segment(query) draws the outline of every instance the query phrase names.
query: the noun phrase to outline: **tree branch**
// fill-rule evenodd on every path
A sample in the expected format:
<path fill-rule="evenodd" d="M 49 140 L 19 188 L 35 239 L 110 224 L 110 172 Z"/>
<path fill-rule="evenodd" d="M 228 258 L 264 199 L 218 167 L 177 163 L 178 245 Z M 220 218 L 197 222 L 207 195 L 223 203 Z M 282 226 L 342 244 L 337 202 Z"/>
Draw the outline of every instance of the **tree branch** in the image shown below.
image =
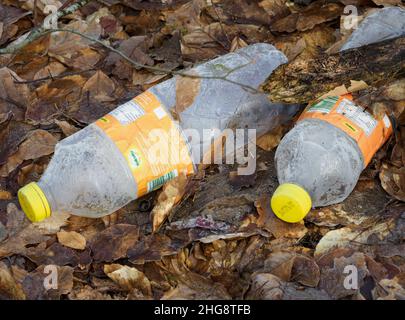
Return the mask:
<path fill-rule="evenodd" d="M 89 36 L 75 30 L 59 28 L 54 28 L 52 29 L 46 28 L 43 23 L 42 26 L 35 28 L 30 32 L 24 35 L 7 47 L 0 50 L 0 54 L 13 54 L 20 50 L 27 45 L 43 36 L 56 32 L 68 32 L 79 36 L 92 42 L 96 43 L 113 52 L 137 68 L 143 68 L 152 72 L 164 73 L 164 74 L 181 76 L 191 78 L 203 79 L 222 80 L 229 83 L 240 86 L 242 88 L 252 93 L 262 93 L 258 90 L 250 86 L 227 78 L 228 76 L 246 65 L 243 65 L 229 71 L 221 76 L 206 76 L 198 75 L 182 71 L 175 71 L 168 69 L 142 64 L 132 59 L 119 50 L 113 47 L 101 40 Z M 60 10 L 56 13 L 58 18 L 68 15 L 87 4 L 93 0 L 79 0 L 79 1 L 64 9 Z"/>

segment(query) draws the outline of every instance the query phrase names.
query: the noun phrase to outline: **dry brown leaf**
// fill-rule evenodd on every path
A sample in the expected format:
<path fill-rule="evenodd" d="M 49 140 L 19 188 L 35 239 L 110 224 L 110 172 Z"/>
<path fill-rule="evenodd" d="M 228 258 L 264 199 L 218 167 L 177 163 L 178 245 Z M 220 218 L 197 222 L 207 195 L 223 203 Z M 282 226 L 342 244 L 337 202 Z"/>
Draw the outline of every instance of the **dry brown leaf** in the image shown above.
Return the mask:
<path fill-rule="evenodd" d="M 9 191 L 0 189 L 0 200 L 11 200 L 12 198 L 12 196 L 10 192 Z"/>
<path fill-rule="evenodd" d="M 151 212 L 153 231 L 156 232 L 167 218 L 170 213 L 172 209 L 182 198 L 185 193 L 188 182 L 188 177 L 184 175 L 180 174 L 180 175 L 167 183 L 163 187 L 163 189 L 158 198 L 157 203 L 154 207 Z"/>
<path fill-rule="evenodd" d="M 377 5 L 390 6 L 394 6 L 401 5 L 404 3 L 400 0 L 371 0 Z"/>
<path fill-rule="evenodd" d="M 7 163 L 3 165 L 0 169 L 0 176 L 6 177 L 11 172 L 15 169 L 25 160 L 36 159 L 46 155 L 52 154 L 55 146 L 58 140 L 53 135 L 46 131 L 41 129 L 39 129 L 30 133 L 27 138 L 19 147 L 18 151 L 13 155 L 9 157 Z"/>
<path fill-rule="evenodd" d="M 359 293 L 359 289 L 363 286 L 365 277 L 370 274 L 367 265 L 367 258 L 363 253 L 359 252 L 352 253 L 346 252 L 343 254 L 339 251 L 329 253 L 330 256 L 322 256 L 323 261 L 329 261 L 326 265 L 322 261 L 318 262 L 321 268 L 321 277 L 319 287 L 324 290 L 334 299 L 345 298 Z M 358 278 L 357 288 L 349 289 L 345 287 L 345 280 L 349 274 L 345 270 L 347 266 L 353 266 L 357 268 L 357 280 Z"/>
<path fill-rule="evenodd" d="M 82 99 L 82 90 L 83 86 L 87 80 L 86 78 L 80 75 L 73 75 L 71 76 L 67 76 L 42 85 L 35 90 L 33 100 L 27 108 L 26 117 L 28 119 L 35 124 L 41 123 L 42 124 L 48 124 L 53 123 L 53 119 L 57 116 L 63 114 L 66 109 L 77 107 L 78 102 Z M 89 99 L 86 99 L 86 106 L 89 106 Z"/>
<path fill-rule="evenodd" d="M 90 48 L 84 48 L 71 55 L 73 56 L 69 59 L 65 58 L 65 63 L 69 64 L 70 65 L 74 68 L 80 70 L 88 70 L 94 68 L 97 63 L 101 60 L 102 56 L 100 53 Z"/>
<path fill-rule="evenodd" d="M 231 43 L 230 52 L 233 52 L 241 48 L 248 46 L 248 45 L 244 40 L 237 36 L 235 37 L 234 37 Z"/>
<path fill-rule="evenodd" d="M 3 262 L 0 262 L 0 299 L 5 300 L 25 300 L 26 297 L 22 289 L 21 285 L 17 283 L 9 269 Z"/>
<path fill-rule="evenodd" d="M 377 296 L 377 300 L 405 300 L 405 272 L 403 272 L 391 279 L 382 279 L 378 284 L 378 285 L 375 289 L 374 296 Z"/>
<path fill-rule="evenodd" d="M 134 36 L 121 42 L 118 48 L 118 50 L 134 61 L 140 64 L 145 65 L 154 65 L 154 60 L 146 53 L 150 46 L 150 38 L 143 36 Z M 129 62 L 125 60 L 118 54 L 113 52 L 109 54 L 105 61 L 108 66 L 114 66 L 113 73 L 115 75 L 120 79 L 132 79 L 133 67 Z"/>
<path fill-rule="evenodd" d="M 45 281 L 45 277 L 49 276 L 49 271 L 45 272 L 45 268 L 50 266 L 41 265 L 36 269 L 25 277 L 22 282 L 23 289 L 28 299 L 33 300 L 37 300 L 60 299 L 61 295 L 69 294 L 72 290 L 73 286 L 73 268 L 69 266 L 60 266 L 54 265 L 55 270 L 57 274 L 57 284 L 56 289 L 52 288 L 47 290 L 44 285 Z"/>
<path fill-rule="evenodd" d="M 399 168 L 395 166 L 385 163 L 384 162 L 380 170 L 379 177 L 381 181 L 381 184 L 385 191 L 395 198 L 401 201 L 405 201 L 405 167 L 401 167 Z"/>
<path fill-rule="evenodd" d="M 226 300 L 231 299 L 231 297 L 227 291 L 221 283 L 212 281 L 210 279 L 189 271 L 183 270 L 178 274 L 179 278 L 179 282 L 176 287 L 166 292 L 160 300 L 213 300 L 217 299 Z"/>
<path fill-rule="evenodd" d="M 7 224 L 8 238 L 0 244 L 0 258 L 13 254 L 17 254 L 26 255 L 29 249 L 28 246 L 34 245 L 46 241 L 50 239 L 49 235 L 58 232 L 63 225 L 66 224 L 67 215 L 61 213 L 56 215 L 52 215 L 50 218 L 38 223 L 30 223 L 23 212 L 17 208 L 15 204 L 9 203 L 7 207 Z"/>
<path fill-rule="evenodd" d="M 125 266 L 117 264 L 113 264 L 109 265 L 104 265 L 104 271 L 106 275 L 124 289 L 130 291 L 136 289 L 140 290 L 145 297 L 152 297 L 152 292 L 151 283 L 144 273 L 133 267 Z"/>
<path fill-rule="evenodd" d="M 323 25 L 321 26 L 317 26 L 310 30 L 303 32 L 296 32 L 282 37 L 276 38 L 275 43 L 276 48 L 283 52 L 288 58 L 290 62 L 296 58 L 302 59 L 303 61 L 307 61 L 309 59 L 313 59 L 319 54 L 320 50 L 324 50 L 334 43 L 335 39 L 334 33 L 334 29 Z"/>
<path fill-rule="evenodd" d="M 100 261 L 110 262 L 125 257 L 127 254 L 128 249 L 133 248 L 138 241 L 139 233 L 139 227 L 134 225 L 124 224 L 116 224 L 97 234 L 92 240 L 90 244 L 91 249 L 93 253 L 93 257 L 96 262 L 102 262 Z"/>
<path fill-rule="evenodd" d="M 284 126 L 278 126 L 271 132 L 265 134 L 259 137 L 256 142 L 256 145 L 263 149 L 267 151 L 269 151 L 276 147 L 285 133 L 286 129 Z"/>
<path fill-rule="evenodd" d="M 15 23 L 19 20 L 25 16 L 30 14 L 30 12 L 21 9 L 17 7 L 13 6 L 4 5 L 3 3 L 0 3 L 0 46 L 7 42 L 10 38 L 14 36 L 18 29 L 17 25 Z"/>
<path fill-rule="evenodd" d="M 358 81 L 354 80 L 350 80 L 350 85 L 348 89 L 344 84 L 340 86 L 337 87 L 318 98 L 318 100 L 321 100 L 331 96 L 339 96 L 360 91 L 365 89 L 369 87 L 368 86 L 363 80 Z"/>
<path fill-rule="evenodd" d="M 85 285 L 85 286 L 79 289 L 73 289 L 71 293 L 70 292 L 68 296 L 70 300 L 113 300 L 111 296 L 107 294 L 103 293 L 100 292 L 88 285 Z"/>
<path fill-rule="evenodd" d="M 180 76 L 176 76 L 176 103 L 175 110 L 177 114 L 181 113 L 193 104 L 194 101 L 200 92 L 201 78 L 192 78 Z"/>
<path fill-rule="evenodd" d="M 33 78 L 35 80 L 45 78 L 51 78 L 59 75 L 66 71 L 66 67 L 62 64 L 56 61 L 52 62 L 51 62 L 45 67 L 36 72 Z"/>
<path fill-rule="evenodd" d="M 58 241 L 63 245 L 74 249 L 83 250 L 86 248 L 86 239 L 80 234 L 74 231 L 67 232 L 65 231 L 61 231 L 57 233 L 57 235 Z"/>
<path fill-rule="evenodd" d="M 298 287 L 291 283 L 286 283 L 276 276 L 269 273 L 254 273 L 252 276 L 252 284 L 246 295 L 246 299 L 251 300 L 259 299 L 260 300 L 330 300 L 330 298 L 325 291 L 312 288 L 308 288 Z"/>
<path fill-rule="evenodd" d="M 83 87 L 83 92 L 89 92 L 91 96 L 95 98 L 99 102 L 109 101 L 113 101 L 116 99 L 112 96 L 115 90 L 115 84 L 106 74 L 99 70 L 91 77 L 86 82 Z"/>
<path fill-rule="evenodd" d="M 0 114 L 7 114 L 10 110 L 14 115 L 14 119 L 19 120 L 24 120 L 24 114 L 26 106 L 29 105 L 30 99 L 30 90 L 26 84 L 20 84 L 15 81 L 23 81 L 15 72 L 5 67 L 0 69 Z"/>
<path fill-rule="evenodd" d="M 257 221 L 258 226 L 262 227 L 273 234 L 277 238 L 285 237 L 286 238 L 294 238 L 299 239 L 303 237 L 308 231 L 304 224 L 304 220 L 298 223 L 288 223 L 279 219 L 272 211 L 270 205 L 270 196 L 263 196 L 256 201 L 255 205 L 259 214 L 259 217 Z"/>
<path fill-rule="evenodd" d="M 263 272 L 268 272 L 275 275 L 284 281 L 295 281 L 310 287 L 315 287 L 318 285 L 320 278 L 320 271 L 318 266 L 314 260 L 304 255 L 289 251 L 276 251 L 278 252 L 271 253 L 265 261 L 264 264 Z"/>
<path fill-rule="evenodd" d="M 314 255 L 318 257 L 328 252 L 337 248 L 353 248 L 357 249 L 362 248 L 363 251 L 367 250 L 373 250 L 373 246 L 369 246 L 368 243 L 371 239 L 376 238 L 381 241 L 393 233 L 393 231 L 396 226 L 396 222 L 393 218 L 388 220 L 371 226 L 372 227 L 354 228 L 346 227 L 330 231 L 320 240 L 316 247 Z"/>
<path fill-rule="evenodd" d="M 63 32 L 56 32 L 51 34 L 51 37 L 48 55 L 54 57 L 63 63 L 73 63 L 71 60 L 73 54 L 88 47 L 92 42 L 76 34 Z M 80 20 L 74 20 L 64 26 L 67 29 L 74 30 L 92 38 L 98 39 L 102 33 L 103 29 L 100 23 L 100 18 L 111 16 L 111 15 L 107 7 L 103 7 L 86 18 L 86 21 Z"/>
<path fill-rule="evenodd" d="M 65 121 L 61 121 L 56 119 L 54 121 L 56 125 L 58 125 L 61 130 L 62 130 L 63 134 L 67 137 L 75 133 L 80 130 L 80 129 L 72 125 L 69 122 Z"/>
<path fill-rule="evenodd" d="M 277 20 L 271 24 L 271 30 L 279 32 L 292 32 L 296 30 L 303 31 L 309 30 L 319 24 L 329 21 L 333 20 L 339 17 L 343 11 L 343 5 L 336 3 L 324 3 L 320 1 L 316 1 L 301 11 L 293 13 L 284 18 Z"/>

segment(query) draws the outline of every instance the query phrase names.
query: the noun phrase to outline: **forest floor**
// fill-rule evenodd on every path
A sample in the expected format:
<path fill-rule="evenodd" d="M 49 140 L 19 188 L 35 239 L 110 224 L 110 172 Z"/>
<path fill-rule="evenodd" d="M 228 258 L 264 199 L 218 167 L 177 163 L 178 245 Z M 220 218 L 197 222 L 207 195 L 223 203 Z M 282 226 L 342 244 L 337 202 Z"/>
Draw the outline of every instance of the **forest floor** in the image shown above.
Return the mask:
<path fill-rule="evenodd" d="M 172 76 L 172 72 L 258 42 L 271 43 L 286 54 L 290 61 L 309 61 L 325 51 L 334 52 L 352 32 L 341 28 L 344 6 L 355 5 L 361 18 L 385 6 L 401 5 L 401 1 L 387 0 L 322 1 L 242 0 L 102 0 L 98 1 L 46 0 L 1 0 L 0 5 L 0 299 L 405 299 L 405 119 L 403 114 L 398 120 L 398 126 L 389 141 L 379 150 L 361 176 L 353 193 L 342 203 L 314 210 L 300 223 L 288 224 L 275 217 L 270 208 L 269 199 L 278 184 L 274 166 L 274 150 L 287 128 L 278 129 L 258 140 L 256 173 L 248 176 L 236 176 L 237 165 L 212 165 L 200 170 L 196 176 L 183 181 L 173 181 L 163 188 L 134 201 L 106 218 L 95 219 L 59 214 L 39 223 L 30 223 L 18 205 L 17 192 L 20 187 L 40 178 L 52 156 L 56 143 L 79 130 L 148 88 Z M 63 12 L 54 28 L 75 30 L 81 34 L 63 32 L 43 32 L 46 5 L 51 5 Z M 43 285 L 51 264 L 57 270 L 58 286 L 50 289 Z M 353 270 L 347 266 L 356 268 L 358 284 L 347 287 L 347 278 Z M 13 42 L 32 30 L 42 33 L 38 38 L 33 33 L 20 43 Z M 112 52 L 111 48 L 121 52 L 137 65 Z M 154 72 L 149 67 L 156 67 L 168 72 Z"/>

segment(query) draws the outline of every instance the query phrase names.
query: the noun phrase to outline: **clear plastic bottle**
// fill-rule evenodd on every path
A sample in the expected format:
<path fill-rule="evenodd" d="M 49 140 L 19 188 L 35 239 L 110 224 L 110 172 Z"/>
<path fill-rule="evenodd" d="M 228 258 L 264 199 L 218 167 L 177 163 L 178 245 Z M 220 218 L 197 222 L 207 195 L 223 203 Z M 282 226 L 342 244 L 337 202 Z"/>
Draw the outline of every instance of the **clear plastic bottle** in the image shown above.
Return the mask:
<path fill-rule="evenodd" d="M 114 110 L 109 114 L 57 144 L 54 155 L 41 179 L 36 183 L 31 183 L 20 189 L 18 195 L 23 210 L 31 221 L 39 221 L 56 212 L 65 211 L 76 215 L 90 217 L 100 217 L 110 214 L 140 196 L 160 187 L 165 182 L 173 178 L 181 172 L 188 174 L 192 173 L 195 165 L 210 146 L 211 141 L 197 140 L 187 141 L 187 136 L 179 143 L 188 150 L 176 165 L 161 163 L 154 164 L 147 161 L 147 155 L 153 144 L 147 135 L 156 128 L 166 133 L 172 130 L 182 132 L 173 115 L 178 119 L 182 130 L 191 128 L 200 132 L 205 129 L 246 128 L 256 129 L 258 135 L 270 130 L 295 114 L 299 107 L 294 105 L 271 104 L 263 93 L 252 92 L 236 83 L 257 89 L 276 67 L 287 62 L 286 56 L 269 44 L 255 44 L 200 65 L 190 70 L 190 74 L 204 76 L 198 80 L 189 79 L 194 83 L 198 81 L 198 86 L 189 104 L 181 109 L 176 108 L 180 85 L 184 85 L 184 77 L 175 77 L 153 87 L 144 93 Z M 212 77 L 226 77 L 229 81 Z M 166 144 L 161 144 L 159 148 L 164 149 Z"/>
<path fill-rule="evenodd" d="M 306 110 L 294 128 L 284 136 L 277 149 L 275 159 L 278 178 L 280 185 L 273 194 L 271 201 L 271 205 L 274 212 L 279 218 L 288 222 L 297 222 L 303 219 L 312 207 L 325 206 L 341 202 L 349 195 L 355 186 L 361 173 L 379 147 L 384 143 L 392 131 L 389 119 L 386 116 L 379 122 L 361 108 L 348 101 L 351 97 L 341 98 L 346 100 L 342 105 L 340 111 L 336 109 L 339 97 L 332 97 L 324 100 Z M 376 11 L 367 16 L 353 32 L 339 51 L 350 49 L 400 36 L 405 34 L 405 10 L 398 7 L 387 7 Z M 329 111 L 334 107 L 334 112 Z"/>
<path fill-rule="evenodd" d="M 401 36 L 405 34 L 405 9 L 398 7 L 385 7 L 387 8 L 378 9 L 374 12 L 373 12 L 361 21 L 360 25 L 353 32 L 342 47 L 341 51 L 377 42 L 382 41 Z"/>
<path fill-rule="evenodd" d="M 387 116 L 379 121 L 366 111 L 353 103 L 350 95 L 339 97 L 329 97 L 306 109 L 293 129 L 286 134 L 281 141 L 276 151 L 275 162 L 278 178 L 280 185 L 276 190 L 271 200 L 272 209 L 277 216 L 288 222 L 297 222 L 303 219 L 312 207 L 325 206 L 341 202 L 350 194 L 355 186 L 362 171 L 367 165 L 377 150 L 388 138 L 392 131 L 391 124 Z"/>

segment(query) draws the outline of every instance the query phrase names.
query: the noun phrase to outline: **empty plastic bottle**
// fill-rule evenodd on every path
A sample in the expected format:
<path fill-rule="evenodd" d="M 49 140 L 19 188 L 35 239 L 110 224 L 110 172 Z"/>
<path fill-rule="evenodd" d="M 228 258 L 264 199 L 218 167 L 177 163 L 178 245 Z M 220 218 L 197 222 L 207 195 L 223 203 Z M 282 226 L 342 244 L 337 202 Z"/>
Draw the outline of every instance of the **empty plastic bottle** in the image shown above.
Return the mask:
<path fill-rule="evenodd" d="M 373 43 L 390 39 L 401 36 L 405 34 L 405 9 L 398 7 L 388 7 L 379 9 L 367 16 L 353 32 L 342 47 L 341 51 Z"/>
<path fill-rule="evenodd" d="M 341 202 L 349 195 L 355 186 L 362 171 L 367 165 L 375 153 L 388 138 L 392 131 L 390 119 L 385 115 L 383 119 L 378 120 L 362 108 L 354 104 L 350 95 L 338 97 L 329 97 L 306 109 L 301 116 L 294 128 L 283 137 L 276 151 L 275 160 L 278 178 L 280 185 L 273 194 L 271 201 L 271 206 L 275 214 L 281 219 L 288 222 L 297 222 L 303 219 L 312 207 L 325 206 Z"/>
<path fill-rule="evenodd" d="M 109 214 L 122 207 L 132 200 L 160 187 L 166 182 L 181 173 L 190 174 L 194 172 L 195 164 L 199 162 L 204 154 L 211 146 L 211 139 L 218 135 L 218 131 L 207 139 L 191 140 L 183 134 L 184 130 L 191 128 L 199 132 L 205 129 L 246 128 L 256 129 L 259 135 L 279 125 L 294 115 L 299 110 L 297 105 L 288 106 L 270 103 L 264 94 L 253 92 L 246 87 L 257 88 L 270 74 L 279 65 L 287 62 L 287 58 L 279 51 L 269 44 L 255 44 L 200 65 L 190 70 L 190 74 L 202 76 L 198 80 L 189 78 L 192 87 L 187 86 L 187 77 L 175 77 L 155 86 L 121 106 L 82 130 L 60 141 L 56 146 L 54 155 L 44 174 L 37 183 L 33 182 L 20 189 L 18 193 L 19 200 L 23 210 L 31 221 L 39 221 L 56 212 L 63 211 L 85 217 L 99 217 Z M 176 142 L 179 145 L 167 154 L 168 159 L 151 159 L 150 154 L 152 150 L 157 154 L 175 142 L 169 140 L 158 140 L 164 136 L 169 136 L 170 132 L 177 133 L 180 138 Z M 189 94 L 188 103 L 179 103 L 180 95 Z M 177 153 L 181 154 L 180 161 L 174 161 Z M 221 77 L 229 80 L 225 82 Z"/>
<path fill-rule="evenodd" d="M 378 121 L 361 108 L 352 104 L 350 95 L 345 97 L 330 97 L 307 109 L 303 114 L 293 129 L 283 137 L 277 149 L 275 159 L 278 178 L 280 185 L 272 196 L 271 205 L 274 212 L 279 218 L 288 222 L 297 222 L 303 219 L 312 207 L 325 206 L 341 202 L 349 195 L 355 186 L 362 171 L 375 153 L 386 140 L 392 131 L 389 119 L 385 116 L 382 121 Z M 377 10 L 365 18 L 353 32 L 342 47 L 341 51 L 397 37 L 405 34 L 405 10 L 398 7 L 389 7 Z"/>

